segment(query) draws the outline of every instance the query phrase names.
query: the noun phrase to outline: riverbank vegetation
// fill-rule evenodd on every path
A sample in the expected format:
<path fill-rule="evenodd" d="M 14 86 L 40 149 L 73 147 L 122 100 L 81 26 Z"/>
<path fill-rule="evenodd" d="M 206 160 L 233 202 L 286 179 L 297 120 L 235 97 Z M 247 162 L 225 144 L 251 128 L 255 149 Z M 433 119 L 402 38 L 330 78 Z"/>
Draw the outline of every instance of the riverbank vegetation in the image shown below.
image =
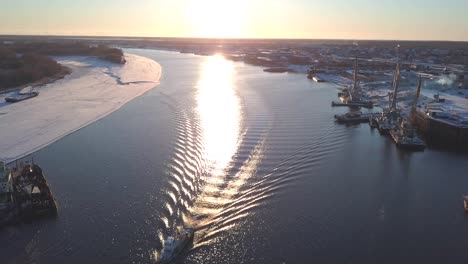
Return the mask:
<path fill-rule="evenodd" d="M 4 90 L 8 88 L 18 87 L 29 84 L 39 85 L 51 81 L 51 79 L 59 79 L 69 73 L 69 70 L 61 65 L 51 58 L 46 56 L 32 53 L 27 53 L 19 55 L 14 51 L 8 48 L 0 47 L 0 90 Z"/>
<path fill-rule="evenodd" d="M 20 88 L 26 85 L 42 85 L 54 81 L 63 77 L 70 73 L 69 69 L 56 62 L 51 56 L 91 56 L 108 61 L 121 64 L 125 63 L 124 54 L 120 49 L 99 45 L 94 46 L 77 43 L 30 42 L 21 42 L 7 45 L 0 45 L 0 91 L 6 91 L 11 88 Z"/>
<path fill-rule="evenodd" d="M 97 58 L 115 63 L 119 63 L 121 64 L 125 63 L 124 55 L 121 49 L 109 47 L 104 45 L 91 45 L 79 42 L 73 43 L 49 42 L 16 42 L 12 47 L 16 52 L 21 54 L 26 53 L 34 53 L 43 55 L 56 56 L 68 56 L 72 55 L 83 56 L 92 56 Z"/>

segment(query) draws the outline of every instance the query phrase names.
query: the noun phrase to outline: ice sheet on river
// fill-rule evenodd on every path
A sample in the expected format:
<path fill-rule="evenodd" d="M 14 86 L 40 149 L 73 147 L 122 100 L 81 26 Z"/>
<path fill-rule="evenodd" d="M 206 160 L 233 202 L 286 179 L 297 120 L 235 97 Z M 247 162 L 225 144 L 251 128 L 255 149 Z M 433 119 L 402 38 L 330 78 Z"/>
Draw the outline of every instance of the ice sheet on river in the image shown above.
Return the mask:
<path fill-rule="evenodd" d="M 123 65 L 118 65 L 88 57 L 64 57 L 58 58 L 59 62 L 71 68 L 73 72 L 64 79 L 55 82 L 38 89 L 40 93 L 38 97 L 14 104 L 4 103 L 5 94 L 0 96 L 0 159 L 11 161 L 31 153 L 54 142 L 62 137 L 98 120 L 118 109 L 128 102 L 158 85 L 161 74 L 161 68 L 159 64 L 149 58 L 126 54 L 127 63 Z"/>

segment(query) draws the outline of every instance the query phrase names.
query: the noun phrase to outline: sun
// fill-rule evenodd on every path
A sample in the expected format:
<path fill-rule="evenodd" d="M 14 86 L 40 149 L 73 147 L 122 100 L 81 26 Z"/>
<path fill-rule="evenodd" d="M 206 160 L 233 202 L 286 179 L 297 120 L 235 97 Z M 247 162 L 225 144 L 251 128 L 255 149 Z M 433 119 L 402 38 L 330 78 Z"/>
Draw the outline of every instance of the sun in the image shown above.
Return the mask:
<path fill-rule="evenodd" d="M 189 19 L 192 35 L 194 37 L 223 38 L 234 38 L 242 36 L 247 14 L 246 13 L 247 0 L 228 1 L 224 0 L 199 0 L 197 1 L 191 1 L 187 6 L 187 16 Z"/>

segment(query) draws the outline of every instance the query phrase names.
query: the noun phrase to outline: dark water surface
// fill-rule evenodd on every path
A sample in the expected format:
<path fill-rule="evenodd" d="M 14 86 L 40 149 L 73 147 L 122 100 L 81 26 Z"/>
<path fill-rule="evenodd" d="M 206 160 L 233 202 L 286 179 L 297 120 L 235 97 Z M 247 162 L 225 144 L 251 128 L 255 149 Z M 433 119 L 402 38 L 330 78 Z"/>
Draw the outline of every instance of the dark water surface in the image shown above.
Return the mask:
<path fill-rule="evenodd" d="M 257 67 L 227 61 L 220 57 L 204 57 L 152 50 L 127 50 L 128 52 L 146 56 L 159 62 L 163 69 L 161 85 L 105 118 L 60 140 L 36 153 L 35 160 L 42 166 L 59 206 L 58 219 L 41 221 L 0 230 L 0 263 L 153 263 L 162 247 L 163 240 L 184 222 L 197 228 L 193 247 L 178 260 L 182 263 L 468 263 L 468 216 L 463 213 L 461 196 L 468 191 L 468 155 L 431 149 L 416 153 L 401 152 L 387 139 L 365 125 L 347 127 L 333 123 L 333 115 L 346 109 L 331 109 L 330 102 L 336 98 L 336 87 L 325 83 L 317 84 L 298 74 L 270 74 Z"/>

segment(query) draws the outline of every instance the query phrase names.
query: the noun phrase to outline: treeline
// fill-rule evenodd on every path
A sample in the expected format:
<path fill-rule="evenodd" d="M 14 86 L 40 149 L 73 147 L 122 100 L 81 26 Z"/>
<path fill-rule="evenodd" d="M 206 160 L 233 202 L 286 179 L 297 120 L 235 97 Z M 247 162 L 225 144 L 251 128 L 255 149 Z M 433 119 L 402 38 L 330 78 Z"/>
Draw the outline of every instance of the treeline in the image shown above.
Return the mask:
<path fill-rule="evenodd" d="M 48 77 L 56 77 L 60 78 L 68 73 L 68 69 L 64 67 L 48 56 L 91 56 L 108 61 L 121 64 L 125 63 L 124 54 L 120 49 L 99 45 L 93 46 L 80 43 L 65 43 L 43 42 L 17 42 L 12 45 L 0 45 L 0 89 L 15 87 L 38 81 Z"/>
<path fill-rule="evenodd" d="M 103 45 L 90 45 L 83 43 L 69 43 L 47 42 L 21 42 L 13 44 L 13 47 L 17 53 L 33 53 L 45 55 L 58 56 L 78 55 L 83 56 L 93 56 L 98 58 L 116 63 L 125 63 L 124 55 L 121 49 L 108 47 Z"/>
<path fill-rule="evenodd" d="M 54 60 L 46 56 L 32 53 L 26 53 L 19 55 L 13 50 L 5 47 L 0 47 L 0 89 L 2 89 L 19 86 L 37 81 L 47 77 L 51 77 L 64 71 L 64 67 L 62 66 Z"/>

